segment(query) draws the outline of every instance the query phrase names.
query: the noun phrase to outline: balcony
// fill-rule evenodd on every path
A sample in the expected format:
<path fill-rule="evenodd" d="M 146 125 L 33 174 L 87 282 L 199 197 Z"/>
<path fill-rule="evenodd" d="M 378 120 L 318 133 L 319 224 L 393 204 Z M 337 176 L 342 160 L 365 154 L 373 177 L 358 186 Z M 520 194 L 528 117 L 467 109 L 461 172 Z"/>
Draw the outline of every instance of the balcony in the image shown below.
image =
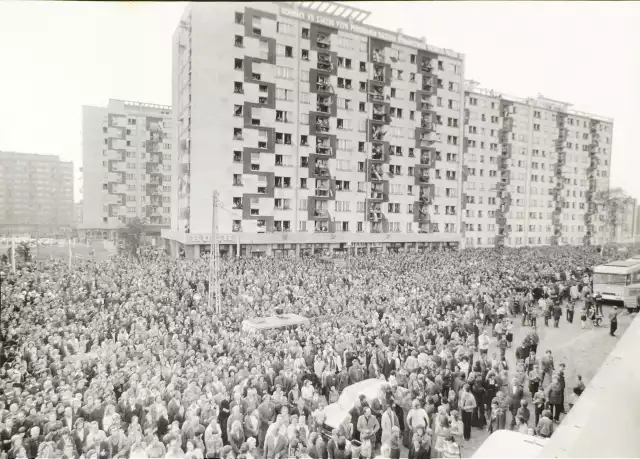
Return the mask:
<path fill-rule="evenodd" d="M 431 122 L 427 119 L 422 119 L 421 122 L 421 128 L 427 130 L 427 132 L 434 132 L 436 129 L 436 124 L 432 122 Z"/>
<path fill-rule="evenodd" d="M 315 196 L 317 197 L 321 197 L 328 198 L 332 196 L 331 190 L 327 187 L 319 186 L 315 188 Z"/>
<path fill-rule="evenodd" d="M 381 222 L 383 219 L 383 215 L 380 209 L 374 210 L 369 212 L 369 221 L 376 223 Z"/>
<path fill-rule="evenodd" d="M 316 123 L 316 132 L 324 133 L 328 133 L 330 132 L 330 128 L 328 119 L 318 119 Z"/>
<path fill-rule="evenodd" d="M 557 150 L 559 151 L 564 150 L 564 149 L 566 145 L 566 141 L 561 139 L 557 139 L 555 143 L 556 149 Z"/>
<path fill-rule="evenodd" d="M 324 82 L 319 81 L 316 85 L 316 88 L 318 92 L 330 93 L 333 94 L 334 90 L 331 84 Z"/>
<path fill-rule="evenodd" d="M 330 38 L 321 35 L 317 35 L 317 47 L 320 49 L 329 49 L 331 44 Z"/>
<path fill-rule="evenodd" d="M 384 131 L 380 128 L 376 126 L 374 126 L 371 133 L 371 137 L 373 141 L 382 141 L 385 135 L 386 135 L 386 131 Z"/>
<path fill-rule="evenodd" d="M 373 92 L 369 92 L 368 95 L 370 101 L 384 101 L 384 96 L 382 91 L 371 91 Z"/>
<path fill-rule="evenodd" d="M 419 105 L 420 111 L 425 112 L 431 112 L 431 113 L 435 112 L 435 106 L 431 103 L 430 103 L 426 100 L 421 100 Z"/>
<path fill-rule="evenodd" d="M 316 153 L 320 155 L 330 155 L 332 154 L 332 150 L 330 146 L 320 145 L 316 145 Z"/>
<path fill-rule="evenodd" d="M 433 67 L 429 59 L 423 59 L 420 65 L 420 72 L 426 75 L 431 75 L 433 71 Z"/>
<path fill-rule="evenodd" d="M 330 112 L 330 107 L 328 104 L 322 103 L 319 102 L 316 107 L 316 111 L 323 113 L 329 114 Z"/>
<path fill-rule="evenodd" d="M 383 180 L 383 171 L 381 168 L 373 166 L 371 170 L 370 176 L 370 180 L 381 181 Z"/>
<path fill-rule="evenodd" d="M 385 81 L 384 69 L 375 69 L 374 72 L 373 79 L 374 81 L 384 83 Z"/>
<path fill-rule="evenodd" d="M 316 176 L 325 177 L 329 177 L 330 175 L 329 169 L 327 165 L 316 165 L 314 172 Z"/>
<path fill-rule="evenodd" d="M 419 183 L 422 184 L 429 184 L 430 182 L 430 178 L 428 174 L 422 174 L 417 177 Z"/>
<path fill-rule="evenodd" d="M 329 217 L 329 213 L 327 209 L 317 208 L 315 208 L 313 212 L 313 216 L 316 218 L 327 218 Z"/>
<path fill-rule="evenodd" d="M 428 147 L 439 140 L 439 137 L 437 133 L 433 131 L 432 131 L 425 134 L 421 134 L 419 139 L 418 140 L 418 145 L 421 147 Z"/>
<path fill-rule="evenodd" d="M 503 126 L 502 130 L 505 132 L 509 132 L 513 130 L 513 127 L 514 123 L 513 118 L 509 117 L 510 118 L 504 118 L 503 122 Z"/>
<path fill-rule="evenodd" d="M 431 233 L 432 228 L 431 223 L 430 223 L 424 222 L 426 223 L 420 223 L 418 226 L 418 231 L 419 233 L 424 234 Z"/>
<path fill-rule="evenodd" d="M 384 53 L 378 52 L 379 51 L 374 51 L 372 57 L 372 61 L 375 63 L 379 64 L 383 64 L 385 59 Z"/>
<path fill-rule="evenodd" d="M 500 132 L 499 137 L 499 142 L 504 145 L 505 144 L 509 144 L 510 141 L 509 134 L 508 132 Z"/>

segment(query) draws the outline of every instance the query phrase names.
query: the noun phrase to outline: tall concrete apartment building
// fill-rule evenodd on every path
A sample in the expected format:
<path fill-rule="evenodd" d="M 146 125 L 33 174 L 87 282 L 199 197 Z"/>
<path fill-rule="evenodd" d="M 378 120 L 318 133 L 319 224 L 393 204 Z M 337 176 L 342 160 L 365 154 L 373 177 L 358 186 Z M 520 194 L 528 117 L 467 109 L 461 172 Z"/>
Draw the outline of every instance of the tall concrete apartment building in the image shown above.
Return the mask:
<path fill-rule="evenodd" d="M 427 45 L 424 39 L 407 37 L 400 31 L 387 31 L 362 24 L 369 12 L 328 2 L 315 2 L 316 10 L 294 3 L 243 3 L 190 4 L 174 34 L 173 97 L 177 176 L 177 198 L 174 202 L 171 229 L 162 231 L 173 254 L 180 248 L 191 258 L 210 248 L 214 190 L 219 191 L 218 232 L 222 253 L 294 255 L 352 248 L 352 252 L 419 250 L 430 245 L 458 245 L 463 204 L 461 169 L 464 127 L 464 59 L 461 54 Z"/>
<path fill-rule="evenodd" d="M 213 190 L 219 191 L 217 236 L 223 253 L 293 255 L 345 249 L 355 253 L 404 250 L 413 251 L 441 245 L 475 247 L 559 244 L 597 244 L 605 239 L 603 213 L 594 200 L 598 191 L 608 189 L 613 121 L 572 110 L 568 104 L 542 98 L 528 99 L 501 96 L 464 80 L 464 55 L 429 45 L 425 40 L 363 24 L 369 12 L 332 2 L 266 2 L 245 6 L 239 3 L 190 4 L 176 30 L 173 41 L 173 93 L 176 173 L 171 228 L 162 232 L 170 252 L 195 257 L 208 250 L 212 234 Z"/>
<path fill-rule="evenodd" d="M 83 195 L 82 222 L 79 226 L 80 235 L 94 238 L 113 239 L 117 231 L 133 220 L 138 218 L 144 221 L 150 234 L 159 233 L 162 228 L 168 228 L 170 224 L 172 192 L 172 122 L 171 107 L 167 106 L 111 99 L 107 107 L 83 106 Z"/>
<path fill-rule="evenodd" d="M 507 246 L 572 244 L 601 244 L 607 240 L 608 230 L 605 211 L 597 201 L 598 192 L 609 190 L 613 120 L 571 109 L 570 104 L 541 97 L 522 99 L 479 88 L 476 82 L 468 81 L 466 85 L 464 154 L 463 175 L 468 178 L 463 187 L 467 202 L 463 230 L 467 246 Z"/>
<path fill-rule="evenodd" d="M 73 162 L 60 161 L 59 156 L 21 153 L 0 151 L 0 230 L 4 234 L 26 234 L 30 233 L 44 235 L 50 232 L 54 233 L 64 228 L 69 228 L 74 222 Z"/>

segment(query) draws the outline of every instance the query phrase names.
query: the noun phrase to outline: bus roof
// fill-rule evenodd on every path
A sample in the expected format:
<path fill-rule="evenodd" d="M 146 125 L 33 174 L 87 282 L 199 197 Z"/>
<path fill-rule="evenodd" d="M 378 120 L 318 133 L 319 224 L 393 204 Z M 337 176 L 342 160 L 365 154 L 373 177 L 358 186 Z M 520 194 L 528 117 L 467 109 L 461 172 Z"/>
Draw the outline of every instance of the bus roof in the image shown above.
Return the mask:
<path fill-rule="evenodd" d="M 513 459 L 520 458 L 529 458 L 538 457 L 550 439 L 531 436 L 514 431 L 504 430 L 497 430 L 487 438 L 473 455 L 472 458 L 509 458 Z"/>
<path fill-rule="evenodd" d="M 601 274 L 629 274 L 637 272 L 640 268 L 640 258 L 638 259 L 632 259 L 622 260 L 616 261 L 602 265 L 596 266 L 594 269 L 594 273 Z"/>

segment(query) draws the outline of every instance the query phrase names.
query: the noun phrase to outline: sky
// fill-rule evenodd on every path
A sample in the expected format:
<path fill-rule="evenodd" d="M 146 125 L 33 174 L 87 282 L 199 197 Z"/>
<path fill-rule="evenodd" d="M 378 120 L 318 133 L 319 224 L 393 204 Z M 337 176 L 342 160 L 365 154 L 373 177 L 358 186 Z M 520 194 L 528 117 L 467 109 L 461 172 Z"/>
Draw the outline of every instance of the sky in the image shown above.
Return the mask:
<path fill-rule="evenodd" d="M 401 27 L 406 35 L 427 38 L 427 43 L 464 53 L 466 57 L 465 78 L 476 80 L 483 87 L 522 97 L 535 97 L 539 92 L 546 97 L 571 103 L 575 109 L 614 118 L 611 185 L 624 188 L 633 197 L 640 199 L 640 155 L 632 137 L 640 125 L 640 32 L 633 32 L 640 22 L 640 2 L 355 2 L 355 6 L 372 12 L 367 24 L 395 31 Z M 81 111 L 83 105 L 106 105 L 110 98 L 171 105 L 171 37 L 186 3 L 48 2 L 0 1 L 0 150 L 59 155 L 61 159 L 74 161 L 77 181 L 76 201 L 79 195 L 82 148 Z"/>

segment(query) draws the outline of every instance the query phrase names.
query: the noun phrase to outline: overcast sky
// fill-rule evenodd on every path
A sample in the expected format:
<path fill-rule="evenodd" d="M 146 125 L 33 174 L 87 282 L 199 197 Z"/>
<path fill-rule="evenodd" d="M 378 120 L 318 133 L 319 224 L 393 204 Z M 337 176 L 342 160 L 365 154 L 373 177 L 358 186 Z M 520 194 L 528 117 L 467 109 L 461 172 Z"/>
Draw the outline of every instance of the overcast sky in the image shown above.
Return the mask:
<path fill-rule="evenodd" d="M 640 152 L 632 137 L 640 128 L 640 32 L 634 32 L 640 25 L 640 2 L 468 2 L 357 2 L 358 7 L 372 11 L 368 24 L 393 30 L 402 28 L 407 35 L 427 37 L 428 43 L 466 53 L 466 78 L 477 80 L 485 87 L 524 97 L 542 94 L 547 97 L 572 103 L 576 109 L 615 118 L 613 141 L 612 186 L 620 186 L 640 200 Z M 109 97 L 161 104 L 171 104 L 171 37 L 185 3 L 156 3 L 20 2 L 0 1 L 0 150 L 60 155 L 64 160 L 73 160 L 77 171 L 81 164 L 81 105 L 106 105 Z"/>

